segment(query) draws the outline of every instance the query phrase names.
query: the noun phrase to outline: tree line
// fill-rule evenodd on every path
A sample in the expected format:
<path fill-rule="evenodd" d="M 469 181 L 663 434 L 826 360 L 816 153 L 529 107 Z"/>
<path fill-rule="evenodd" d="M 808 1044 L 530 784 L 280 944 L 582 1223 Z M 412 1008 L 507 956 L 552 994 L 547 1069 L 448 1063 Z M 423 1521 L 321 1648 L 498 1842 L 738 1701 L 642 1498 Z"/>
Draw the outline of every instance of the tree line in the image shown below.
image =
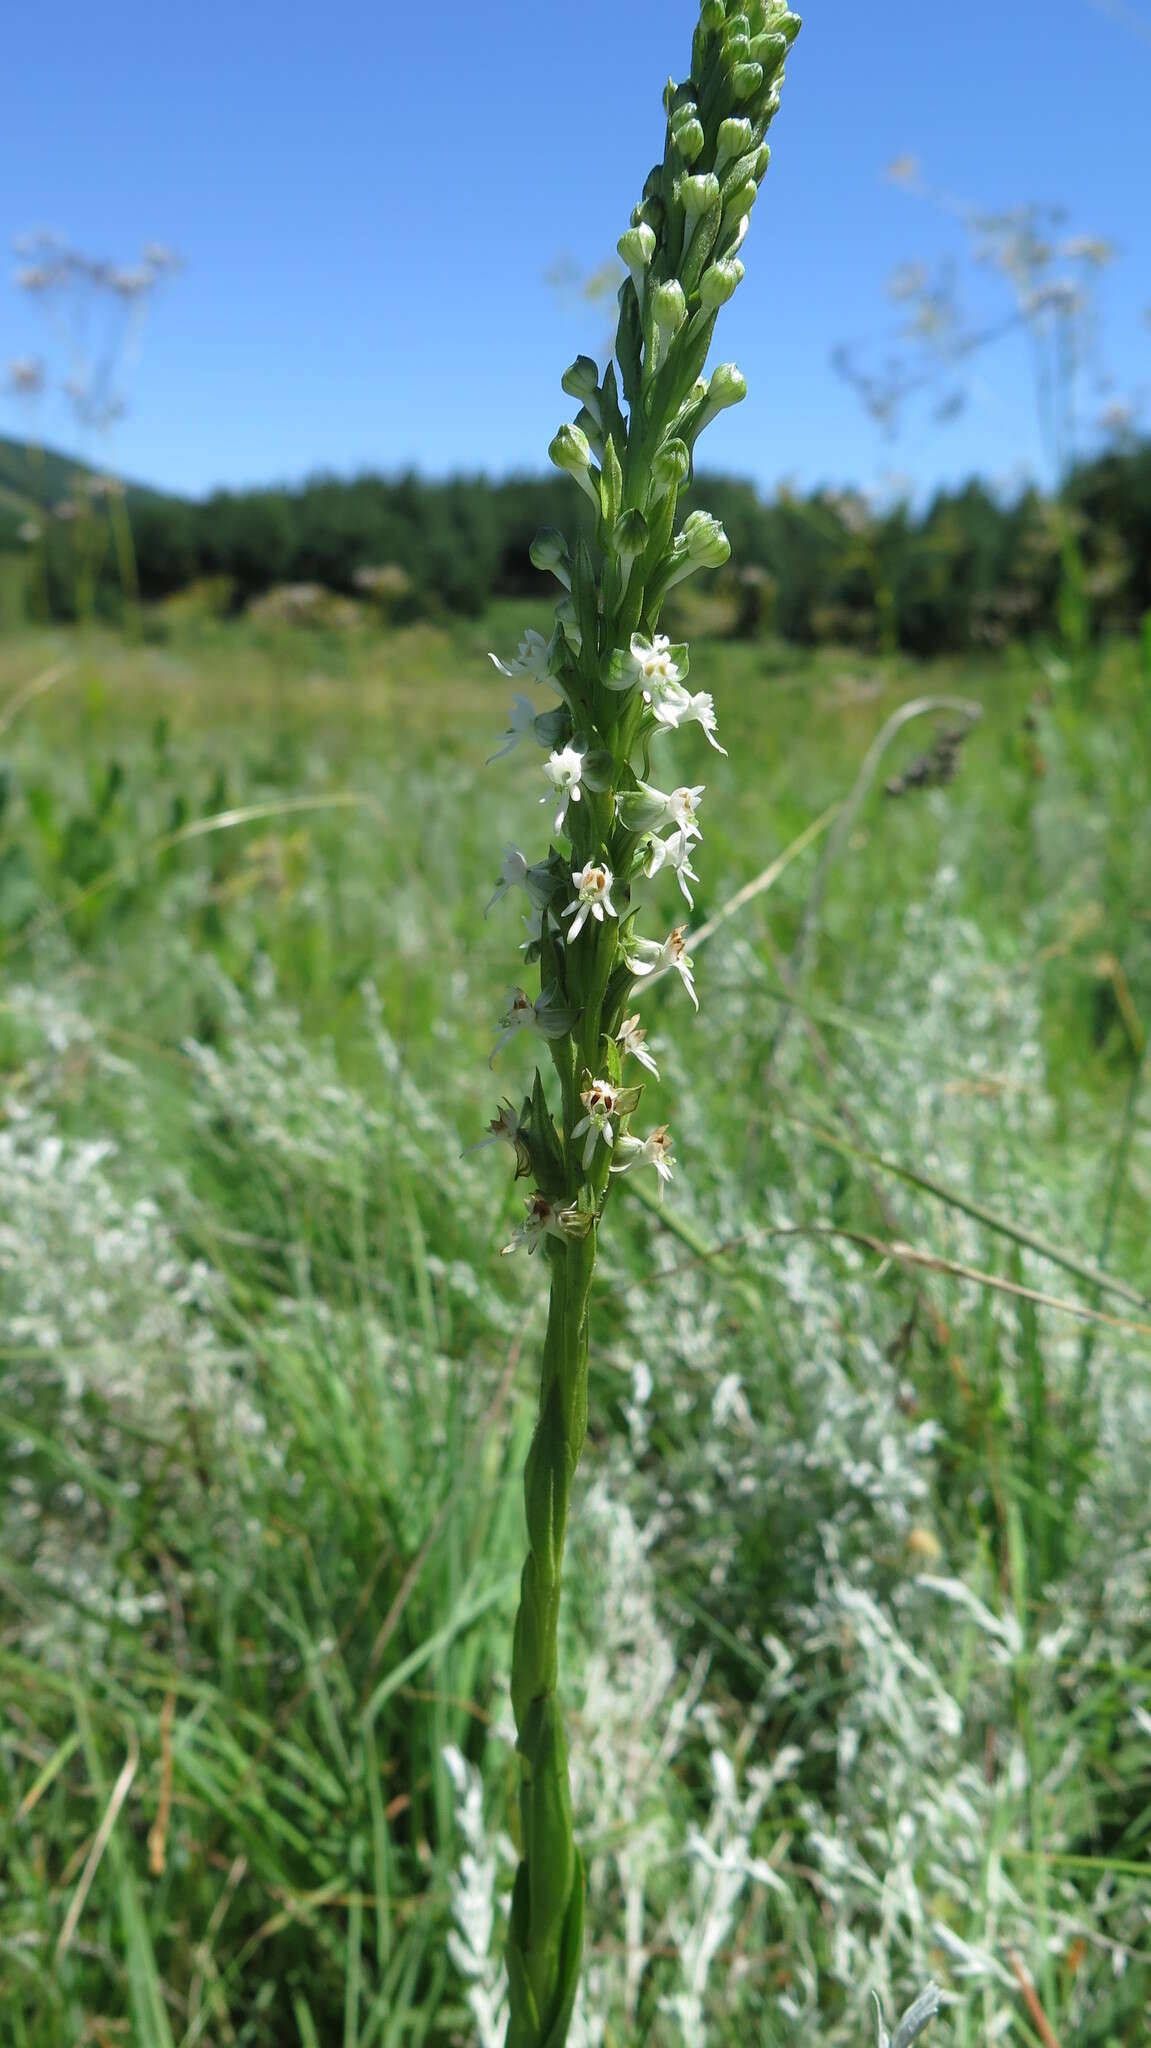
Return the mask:
<path fill-rule="evenodd" d="M 835 641 L 926 655 L 984 645 L 1056 627 L 1067 533 L 1073 532 L 1094 629 L 1134 631 L 1151 609 L 1151 441 L 1101 455 L 1074 470 L 1060 505 L 1030 488 L 1007 500 L 976 479 L 915 509 L 903 502 L 876 509 L 859 495 L 829 490 L 764 498 L 751 483 L 716 475 L 698 478 L 691 497 L 722 518 L 732 542 L 732 566 L 718 580 L 731 632 L 775 633 L 798 643 Z M 541 525 L 571 530 L 583 514 L 566 478 L 521 476 L 498 481 L 464 475 L 438 482 L 412 474 L 314 477 L 297 487 L 217 492 L 198 502 L 130 487 L 121 500 L 130 530 L 140 598 L 154 604 L 211 579 L 227 608 L 238 611 L 277 586 L 308 584 L 357 598 L 385 590 L 391 618 L 478 612 L 492 595 L 539 595 L 540 579 L 529 559 L 530 542 Z M 73 466 L 67 491 L 59 457 L 47 469 L 9 444 L 0 465 L 0 556 L 40 553 L 40 575 L 27 577 L 32 600 L 64 619 L 77 609 L 77 557 L 83 553 L 100 608 L 114 610 L 122 587 L 123 549 L 99 544 L 99 529 L 112 515 L 108 487 Z"/>

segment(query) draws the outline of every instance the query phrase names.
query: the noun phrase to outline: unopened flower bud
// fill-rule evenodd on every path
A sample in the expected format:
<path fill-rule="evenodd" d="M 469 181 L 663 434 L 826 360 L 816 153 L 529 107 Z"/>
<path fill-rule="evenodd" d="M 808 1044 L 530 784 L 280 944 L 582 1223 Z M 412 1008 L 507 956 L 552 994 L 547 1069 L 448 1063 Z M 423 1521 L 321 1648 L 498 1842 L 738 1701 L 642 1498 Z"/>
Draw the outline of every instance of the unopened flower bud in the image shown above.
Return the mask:
<path fill-rule="evenodd" d="M 644 552 L 649 536 L 647 521 L 637 508 L 631 508 L 617 521 L 612 537 L 612 542 L 620 567 L 623 586 L 626 591 L 635 560 Z"/>
<path fill-rule="evenodd" d="M 652 314 L 664 343 L 673 338 L 683 324 L 687 316 L 686 298 L 679 280 L 673 279 L 657 285 L 652 295 Z"/>
<path fill-rule="evenodd" d="M 752 60 L 761 64 L 766 75 L 771 76 L 784 61 L 788 48 L 788 41 L 786 37 L 775 31 L 756 36 L 752 40 L 749 53 Z"/>
<path fill-rule="evenodd" d="M 542 572 L 554 574 L 570 591 L 571 583 L 571 565 L 568 545 L 564 536 L 556 529 L 544 528 L 537 533 L 530 546 L 529 553 L 533 565 Z"/>
<path fill-rule="evenodd" d="M 719 180 L 711 172 L 684 177 L 679 182 L 678 193 L 680 201 L 689 220 L 693 222 L 718 203 L 720 195 Z"/>
<path fill-rule="evenodd" d="M 721 122 L 718 130 L 715 167 L 717 174 L 730 161 L 748 152 L 752 145 L 753 132 L 750 120 L 742 117 L 729 117 Z"/>
<path fill-rule="evenodd" d="M 657 236 L 652 226 L 644 219 L 622 234 L 617 244 L 618 254 L 627 267 L 642 311 L 644 307 L 648 272 L 657 244 Z"/>
<path fill-rule="evenodd" d="M 730 557 L 730 544 L 721 523 L 712 515 L 702 510 L 697 510 L 688 515 L 681 537 L 686 547 L 687 556 L 692 567 L 713 569 L 722 566 Z"/>
<path fill-rule="evenodd" d="M 549 457 L 558 468 L 572 473 L 587 469 L 591 462 L 591 451 L 586 436 L 579 427 L 572 424 L 565 424 L 558 431 L 549 447 Z"/>
<path fill-rule="evenodd" d="M 646 221 L 642 221 L 637 225 L 629 228 L 620 238 L 617 244 L 618 253 L 631 272 L 647 270 L 656 250 L 656 234 Z"/>
<path fill-rule="evenodd" d="M 684 235 L 678 263 L 679 273 L 688 292 L 694 290 L 703 267 L 712 251 L 721 219 L 719 210 L 721 198 L 719 181 L 713 172 L 683 178 L 678 182 L 677 191 L 685 213 Z"/>
<path fill-rule="evenodd" d="M 705 410 L 712 416 L 720 411 L 741 402 L 747 395 L 746 379 L 734 363 L 726 363 L 718 366 L 712 374 L 707 390 Z"/>
<path fill-rule="evenodd" d="M 723 224 L 725 231 L 733 221 L 739 221 L 744 215 L 749 216 L 758 195 L 758 187 L 754 179 L 749 178 L 747 182 L 729 197 L 724 206 Z"/>
<path fill-rule="evenodd" d="M 735 64 L 731 73 L 731 88 L 733 96 L 738 102 L 751 98 L 759 89 L 763 82 L 763 67 L 757 63 L 748 61 Z"/>
<path fill-rule="evenodd" d="M 659 194 L 643 197 L 639 206 L 634 209 L 631 216 L 631 226 L 645 224 L 652 228 L 658 238 L 662 231 L 666 217 L 666 209 L 663 199 Z"/>
<path fill-rule="evenodd" d="M 705 143 L 705 132 L 698 118 L 690 117 L 673 126 L 672 137 L 677 149 L 686 162 L 694 163 L 702 153 Z"/>
<path fill-rule="evenodd" d="M 599 396 L 599 378 L 597 365 L 590 357 L 581 354 L 566 370 L 561 381 L 562 388 L 567 395 L 581 400 L 598 425 L 600 419 Z"/>
<path fill-rule="evenodd" d="M 726 11 L 723 0 L 704 0 L 701 9 L 701 25 L 706 32 L 713 33 L 721 31 L 725 25 Z"/>
<path fill-rule="evenodd" d="M 690 469 L 690 455 L 686 444 L 677 437 L 666 442 L 652 459 L 652 475 L 656 496 L 661 497 L 671 490 L 676 489 L 686 480 Z"/>
<path fill-rule="evenodd" d="M 582 636 L 572 599 L 568 597 L 558 603 L 554 612 L 557 628 L 570 651 L 578 657 L 582 644 Z"/>
<path fill-rule="evenodd" d="M 700 280 L 699 291 L 702 305 L 709 312 L 716 310 L 730 299 L 744 275 L 744 265 L 737 259 L 722 259 L 711 266 Z"/>
<path fill-rule="evenodd" d="M 771 159 L 771 153 L 770 146 L 764 141 L 756 154 L 753 176 L 757 184 L 762 183 Z"/>
<path fill-rule="evenodd" d="M 586 435 L 579 426 L 568 424 L 560 428 L 549 447 L 549 457 L 556 467 L 572 476 L 599 510 L 599 496 L 590 475 L 592 452 Z"/>
<path fill-rule="evenodd" d="M 747 395 L 747 382 L 735 364 L 728 363 L 718 366 L 708 383 L 698 387 L 698 399 L 692 412 L 685 423 L 685 429 L 693 443 L 704 429 L 721 411 L 738 403 Z M 691 396 L 696 402 L 696 392 Z"/>

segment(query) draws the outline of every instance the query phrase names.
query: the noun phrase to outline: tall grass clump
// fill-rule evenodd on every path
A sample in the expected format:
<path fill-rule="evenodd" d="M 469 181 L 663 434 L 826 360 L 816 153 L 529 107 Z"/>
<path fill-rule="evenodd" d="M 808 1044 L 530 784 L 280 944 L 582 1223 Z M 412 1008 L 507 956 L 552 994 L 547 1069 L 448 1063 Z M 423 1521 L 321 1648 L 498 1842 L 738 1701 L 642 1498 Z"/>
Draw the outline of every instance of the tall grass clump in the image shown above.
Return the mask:
<path fill-rule="evenodd" d="M 658 939 L 639 933 L 633 893 L 667 867 L 691 907 L 703 786 L 660 787 L 669 737 L 695 723 L 719 752 L 713 696 L 688 689 L 688 649 L 656 631 L 667 592 L 700 569 L 722 567 L 731 549 L 718 520 L 697 508 L 677 532 L 676 511 L 702 429 L 747 392 L 733 363 L 703 375 L 720 310 L 745 275 L 740 253 L 770 153 L 765 138 L 780 99 L 785 58 L 801 24 L 778 0 L 758 0 L 745 11 L 722 0 L 703 0 L 688 80 L 666 88 L 666 146 L 618 247 L 629 274 L 620 291 L 614 362 L 604 371 L 580 355 L 562 379 L 580 411 L 551 441 L 550 459 L 576 482 L 594 511 L 594 542 L 545 530 L 533 545 L 533 561 L 565 587 L 550 640 L 530 632 L 502 673 L 553 689 L 560 703 L 538 714 L 530 697 L 516 695 L 503 754 L 528 737 L 545 748 L 543 804 L 554 804 L 552 845 L 536 863 L 509 847 L 495 895 L 522 888 L 530 904 L 525 958 L 538 969 L 538 994 L 513 987 L 496 1050 L 525 1030 L 546 1042 L 558 1085 L 555 1107 L 539 1068 L 521 1106 L 503 1102 L 490 1131 L 514 1150 L 516 1175 L 529 1181 L 525 1218 L 507 1250 L 545 1246 L 551 1286 L 538 1415 L 524 1474 L 528 1546 L 514 1637 L 511 1690 L 520 1765 L 521 1846 L 508 1939 L 509 2048 L 561 2048 L 568 2035 L 580 1971 L 585 1877 L 573 1832 L 568 1757 L 558 1697 L 558 1633 L 563 1561 L 572 1483 L 587 1430 L 589 1304 L 600 1228 L 612 1177 L 652 1168 L 661 1188 L 674 1172 L 668 1126 L 633 1129 L 643 1092 L 635 1067 L 658 1077 L 638 1012 L 629 1012 L 637 982 L 671 967 L 698 1008 L 684 924 Z"/>

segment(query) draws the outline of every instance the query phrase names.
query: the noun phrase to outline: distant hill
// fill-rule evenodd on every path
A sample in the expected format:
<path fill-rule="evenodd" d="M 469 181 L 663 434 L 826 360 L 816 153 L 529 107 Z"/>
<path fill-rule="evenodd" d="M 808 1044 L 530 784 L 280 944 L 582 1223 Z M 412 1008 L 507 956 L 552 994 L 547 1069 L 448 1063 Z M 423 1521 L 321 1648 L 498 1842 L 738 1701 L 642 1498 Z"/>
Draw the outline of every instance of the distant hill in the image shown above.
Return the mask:
<path fill-rule="evenodd" d="M 23 516 L 48 508 L 72 495 L 85 478 L 104 473 L 101 468 L 53 448 L 38 449 L 11 437 L 0 435 L 0 504 Z M 157 492 L 132 482 L 127 490 L 132 499 L 176 501 L 171 494 Z"/>

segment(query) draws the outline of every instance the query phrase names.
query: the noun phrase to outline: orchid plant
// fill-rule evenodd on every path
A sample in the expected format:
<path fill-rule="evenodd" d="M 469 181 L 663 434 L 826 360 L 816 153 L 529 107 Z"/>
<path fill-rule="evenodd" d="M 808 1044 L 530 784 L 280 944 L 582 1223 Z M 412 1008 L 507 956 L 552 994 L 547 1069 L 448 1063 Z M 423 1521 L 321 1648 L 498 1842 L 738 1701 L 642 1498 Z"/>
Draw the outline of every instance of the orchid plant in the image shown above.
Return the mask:
<path fill-rule="evenodd" d="M 731 550 L 720 524 L 697 509 L 676 529 L 677 500 L 691 477 L 695 444 L 707 423 L 746 395 L 745 379 L 728 363 L 703 376 L 719 311 L 745 275 L 740 253 L 770 153 L 764 136 L 779 104 L 785 58 L 801 24 L 780 0 L 702 0 L 688 80 L 666 88 L 666 146 L 618 247 L 629 274 L 621 287 L 614 359 L 603 372 L 581 355 L 561 381 L 580 409 L 548 451 L 594 507 L 594 544 L 545 531 L 533 543 L 532 561 L 564 587 L 551 639 L 529 630 L 512 661 L 491 660 L 506 678 L 552 691 L 558 701 L 539 712 L 527 694 L 516 694 L 498 759 L 528 739 L 544 748 L 543 795 L 554 837 L 546 857 L 532 864 L 516 847 L 506 851 L 490 907 L 516 889 L 528 898 L 526 962 L 539 969 L 539 995 L 512 988 L 494 1052 L 528 1032 L 545 1041 L 558 1083 L 555 1111 L 539 1067 L 521 1107 L 503 1101 L 484 1142 L 507 1142 L 529 1187 L 524 1218 L 506 1250 L 544 1248 L 552 1279 L 537 1420 L 524 1475 L 528 1546 L 515 1631 L 511 1687 L 521 1769 L 521 1845 L 508 1940 L 509 2048 L 564 2048 L 580 1970 L 584 1875 L 572 1828 L 566 1747 L 557 1696 L 557 1632 L 567 1515 L 586 1428 L 589 1300 L 599 1230 L 613 1177 L 652 1168 L 659 1192 L 673 1175 L 673 1145 L 666 1126 L 633 1130 L 644 1088 L 629 1069 L 659 1077 L 633 997 L 656 972 L 672 968 L 699 1009 L 685 925 L 658 939 L 637 932 L 637 887 L 670 867 L 690 908 L 704 786 L 664 787 L 663 759 L 677 730 L 695 724 L 721 754 L 712 695 L 690 689 L 688 648 L 656 630 L 667 592 L 697 571 L 722 566 Z"/>

